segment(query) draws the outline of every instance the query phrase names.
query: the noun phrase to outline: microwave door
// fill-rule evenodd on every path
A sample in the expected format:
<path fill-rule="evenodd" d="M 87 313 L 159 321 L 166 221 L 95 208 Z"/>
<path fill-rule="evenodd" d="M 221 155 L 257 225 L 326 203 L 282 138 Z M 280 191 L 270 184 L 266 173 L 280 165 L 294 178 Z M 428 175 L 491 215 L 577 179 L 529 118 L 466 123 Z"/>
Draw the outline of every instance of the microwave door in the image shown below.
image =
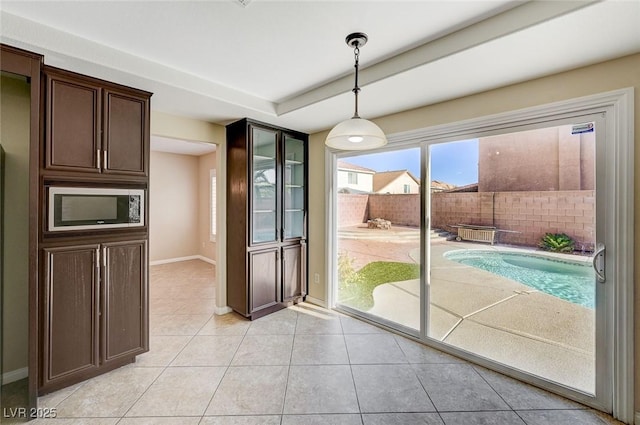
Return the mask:
<path fill-rule="evenodd" d="M 144 190 L 113 189 L 97 188 L 74 188 L 52 187 L 49 194 L 49 231 L 67 231 L 140 226 L 144 226 Z"/>

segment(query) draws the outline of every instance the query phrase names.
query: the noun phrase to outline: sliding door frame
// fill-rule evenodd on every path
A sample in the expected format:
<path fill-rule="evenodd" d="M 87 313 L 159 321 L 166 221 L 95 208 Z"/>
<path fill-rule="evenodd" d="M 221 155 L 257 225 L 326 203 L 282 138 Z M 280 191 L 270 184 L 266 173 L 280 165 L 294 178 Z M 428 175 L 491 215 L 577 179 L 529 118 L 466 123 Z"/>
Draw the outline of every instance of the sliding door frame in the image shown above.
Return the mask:
<path fill-rule="evenodd" d="M 611 307 L 607 319 L 614 330 L 606 358 L 610 360 L 612 400 L 602 405 L 595 403 L 593 398 L 562 386 L 467 352 L 427 337 L 426 297 L 421 295 L 421 328 L 419 341 L 436 348 L 602 410 L 611 410 L 614 417 L 624 422 L 633 423 L 634 407 L 634 297 L 634 180 L 633 87 L 514 111 L 389 135 L 389 144 L 395 148 L 421 147 L 422 162 L 421 166 L 423 187 L 427 179 L 428 145 L 436 141 L 454 141 L 507 132 L 579 115 L 604 114 L 606 121 L 605 165 L 608 183 L 606 197 L 606 231 L 608 236 L 607 274 L 613 278 L 607 284 L 613 285 Z M 339 152 L 326 149 L 326 164 L 327 246 L 328 301 L 331 308 L 336 306 L 337 265 L 336 211 L 336 164 Z M 421 264 L 421 293 L 426 289 L 425 275 L 428 271 L 426 246 L 422 246 L 423 260 Z M 429 226 L 428 211 L 423 212 L 421 227 L 424 236 Z M 422 204 L 425 210 L 427 205 L 425 190 L 421 190 Z M 392 330 L 398 331 L 387 324 L 381 323 Z M 383 149 L 366 152 L 371 153 L 383 151 Z M 426 245 L 427 235 L 422 243 Z"/>

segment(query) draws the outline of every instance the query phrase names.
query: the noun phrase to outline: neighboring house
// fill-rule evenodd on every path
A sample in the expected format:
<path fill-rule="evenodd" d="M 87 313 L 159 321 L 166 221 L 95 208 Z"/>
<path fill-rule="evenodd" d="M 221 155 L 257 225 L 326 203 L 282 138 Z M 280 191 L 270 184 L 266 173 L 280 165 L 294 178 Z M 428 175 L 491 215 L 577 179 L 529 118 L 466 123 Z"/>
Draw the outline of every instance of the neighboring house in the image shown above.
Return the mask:
<path fill-rule="evenodd" d="M 440 181 L 436 180 L 432 180 L 431 183 L 430 189 L 431 193 L 434 193 L 446 191 L 455 191 L 457 187 L 455 185 Z"/>
<path fill-rule="evenodd" d="M 337 161 L 337 186 L 339 192 L 362 193 L 369 193 L 373 192 L 374 185 L 373 181 L 376 171 L 374 170 L 339 160 Z"/>
<path fill-rule="evenodd" d="M 396 170 L 398 171 L 376 172 L 373 176 L 373 192 L 380 194 L 415 194 L 420 192 L 420 184 L 418 179 L 407 170 Z"/>

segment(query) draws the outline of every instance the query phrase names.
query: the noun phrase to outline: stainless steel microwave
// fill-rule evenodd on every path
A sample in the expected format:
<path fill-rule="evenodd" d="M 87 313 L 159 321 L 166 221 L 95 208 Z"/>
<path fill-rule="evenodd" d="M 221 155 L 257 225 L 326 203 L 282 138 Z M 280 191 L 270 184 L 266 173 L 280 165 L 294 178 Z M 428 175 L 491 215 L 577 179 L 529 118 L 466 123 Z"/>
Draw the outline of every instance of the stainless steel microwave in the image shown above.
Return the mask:
<path fill-rule="evenodd" d="M 144 226 L 145 191 L 140 189 L 85 188 L 75 187 L 60 187 L 56 186 L 48 188 L 48 230 L 52 232 Z"/>

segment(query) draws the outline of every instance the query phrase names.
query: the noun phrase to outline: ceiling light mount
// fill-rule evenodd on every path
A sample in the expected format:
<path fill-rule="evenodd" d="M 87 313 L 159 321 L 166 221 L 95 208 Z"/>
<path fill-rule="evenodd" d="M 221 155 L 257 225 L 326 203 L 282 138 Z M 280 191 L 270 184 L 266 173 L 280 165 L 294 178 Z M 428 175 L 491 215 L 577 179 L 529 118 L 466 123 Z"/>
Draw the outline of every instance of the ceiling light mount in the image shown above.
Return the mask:
<path fill-rule="evenodd" d="M 356 49 L 354 48 L 362 47 L 366 44 L 368 40 L 368 36 L 364 33 L 360 32 L 356 32 L 348 35 L 345 40 L 347 45 L 350 47 Z"/>
<path fill-rule="evenodd" d="M 372 122 L 360 117 L 358 111 L 358 96 L 361 89 L 358 84 L 359 62 L 360 47 L 364 46 L 368 40 L 368 36 L 361 32 L 356 32 L 348 35 L 345 40 L 346 44 L 350 47 L 354 49 L 355 84 L 353 90 L 355 101 L 354 115 L 351 119 L 341 122 L 332 129 L 328 135 L 325 144 L 331 148 L 343 150 L 363 150 L 377 148 L 386 145 L 387 141 L 386 137 L 380 128 Z"/>

